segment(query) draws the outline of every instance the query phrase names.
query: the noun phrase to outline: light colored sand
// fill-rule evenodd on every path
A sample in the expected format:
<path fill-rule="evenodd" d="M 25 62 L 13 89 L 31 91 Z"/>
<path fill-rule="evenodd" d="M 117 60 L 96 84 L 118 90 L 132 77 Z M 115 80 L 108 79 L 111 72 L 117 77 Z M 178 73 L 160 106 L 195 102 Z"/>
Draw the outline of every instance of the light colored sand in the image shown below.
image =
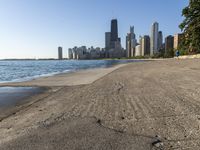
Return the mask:
<path fill-rule="evenodd" d="M 197 55 L 188 55 L 180 56 L 179 59 L 191 59 L 198 58 L 199 59 L 200 58 L 200 54 L 195 54 Z"/>
<path fill-rule="evenodd" d="M 67 87 L 61 87 L 56 90 L 51 92 L 48 96 L 15 114 L 0 122 L 0 149 L 6 150 L 41 149 L 51 150 L 58 149 L 67 149 L 71 150 L 82 149 L 86 150 L 89 149 L 115 149 L 126 150 L 133 149 L 142 150 L 157 149 L 151 145 L 155 140 L 155 136 L 159 135 L 161 140 L 164 144 L 163 149 L 168 150 L 174 149 L 179 150 L 183 149 L 192 150 L 200 150 L 200 59 L 191 59 L 179 60 L 171 59 L 163 61 L 152 61 L 128 64 L 87 85 L 79 85 Z"/>

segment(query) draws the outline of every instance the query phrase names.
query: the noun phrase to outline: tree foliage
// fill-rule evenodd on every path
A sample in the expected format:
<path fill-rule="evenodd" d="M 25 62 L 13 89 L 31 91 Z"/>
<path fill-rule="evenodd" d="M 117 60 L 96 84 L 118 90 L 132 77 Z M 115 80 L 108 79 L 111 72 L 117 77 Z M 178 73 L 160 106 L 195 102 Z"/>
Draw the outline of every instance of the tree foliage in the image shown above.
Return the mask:
<path fill-rule="evenodd" d="M 189 5 L 185 8 L 183 9 L 182 14 L 185 18 L 182 23 L 181 23 L 179 27 L 180 27 L 183 32 L 184 30 L 184 38 L 182 46 L 188 49 L 189 49 L 190 52 L 200 52 L 200 0 L 190 0 Z"/>
<path fill-rule="evenodd" d="M 174 49 L 169 49 L 165 51 L 164 56 L 166 58 L 170 58 L 174 57 Z"/>

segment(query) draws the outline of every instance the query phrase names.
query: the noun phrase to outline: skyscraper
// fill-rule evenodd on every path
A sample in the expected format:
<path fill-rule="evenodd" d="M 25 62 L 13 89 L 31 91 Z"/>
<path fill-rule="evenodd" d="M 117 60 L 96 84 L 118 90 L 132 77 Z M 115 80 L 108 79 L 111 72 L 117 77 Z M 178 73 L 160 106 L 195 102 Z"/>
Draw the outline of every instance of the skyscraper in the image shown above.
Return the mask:
<path fill-rule="evenodd" d="M 110 42 L 111 46 L 110 47 L 114 49 L 116 44 L 117 41 L 118 43 L 118 45 L 121 41 L 120 37 L 119 39 L 118 36 L 118 26 L 117 19 L 113 19 L 112 21 L 111 19 L 111 44 Z"/>
<path fill-rule="evenodd" d="M 118 28 L 117 19 L 113 19 L 112 21 L 111 19 L 111 32 L 106 32 L 105 35 L 105 47 L 107 50 L 111 49 L 115 49 L 115 46 L 120 44 L 121 46 L 121 40 L 118 36 Z"/>
<path fill-rule="evenodd" d="M 141 57 L 142 55 L 142 36 L 140 34 L 139 39 L 140 51 Z"/>
<path fill-rule="evenodd" d="M 118 40 L 118 28 L 117 19 L 113 19 L 112 21 L 111 19 L 111 42 L 114 42 Z"/>
<path fill-rule="evenodd" d="M 62 47 L 58 47 L 58 59 L 61 60 L 63 59 Z"/>
<path fill-rule="evenodd" d="M 135 56 L 141 56 L 141 45 L 137 45 L 135 49 Z"/>
<path fill-rule="evenodd" d="M 141 46 L 141 54 L 142 56 L 149 55 L 150 55 L 150 37 L 148 35 L 144 35 L 146 36 L 142 37 Z"/>
<path fill-rule="evenodd" d="M 159 31 L 158 34 L 158 50 L 160 53 L 163 48 L 163 36 L 162 31 Z"/>
<path fill-rule="evenodd" d="M 130 29 L 130 33 L 127 34 L 126 39 L 126 43 L 127 57 L 131 57 L 135 56 L 135 48 L 137 44 L 136 36 L 135 35 L 134 30 L 134 26 L 131 26 Z"/>
<path fill-rule="evenodd" d="M 134 33 L 134 26 L 130 26 L 130 33 Z"/>
<path fill-rule="evenodd" d="M 68 59 L 73 59 L 73 51 L 70 47 L 68 50 Z"/>
<path fill-rule="evenodd" d="M 159 24 L 156 22 L 152 24 L 151 31 L 150 47 L 150 55 L 154 55 L 154 54 L 158 53 L 158 36 Z"/>
<path fill-rule="evenodd" d="M 171 35 L 170 35 L 166 37 L 165 40 L 165 50 L 166 52 L 170 50 L 173 50 L 174 46 L 174 37 Z"/>
<path fill-rule="evenodd" d="M 124 51 L 121 46 L 121 40 L 118 36 L 118 28 L 117 19 L 113 19 L 112 21 L 111 19 L 111 32 L 106 32 L 105 35 L 106 57 L 111 58 L 120 58 L 124 56 Z"/>
<path fill-rule="evenodd" d="M 108 50 L 110 49 L 111 43 L 111 32 L 106 32 L 105 35 L 105 49 Z"/>

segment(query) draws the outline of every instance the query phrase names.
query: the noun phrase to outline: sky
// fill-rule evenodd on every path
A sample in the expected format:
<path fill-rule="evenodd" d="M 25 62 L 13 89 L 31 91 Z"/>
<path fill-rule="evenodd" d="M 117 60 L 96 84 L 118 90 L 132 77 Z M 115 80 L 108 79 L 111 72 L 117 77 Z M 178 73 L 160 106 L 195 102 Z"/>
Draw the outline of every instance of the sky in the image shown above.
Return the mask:
<path fill-rule="evenodd" d="M 159 29 L 163 32 L 164 36 L 171 35 L 182 31 L 177 27 L 183 20 L 181 13 L 183 8 L 188 5 L 188 0 L 0 0 L 0 59 L 15 58 L 57 58 L 57 47 L 62 45 L 64 52 L 64 57 L 67 57 L 67 49 L 76 46 L 91 46 L 104 48 L 105 44 L 105 32 L 110 31 L 110 23 L 111 19 L 118 18 L 118 25 L 119 35 L 122 39 L 122 46 L 125 47 L 125 38 L 130 26 L 134 25 L 137 38 L 141 35 L 149 35 L 150 33 L 151 24 L 156 21 L 159 23 Z"/>

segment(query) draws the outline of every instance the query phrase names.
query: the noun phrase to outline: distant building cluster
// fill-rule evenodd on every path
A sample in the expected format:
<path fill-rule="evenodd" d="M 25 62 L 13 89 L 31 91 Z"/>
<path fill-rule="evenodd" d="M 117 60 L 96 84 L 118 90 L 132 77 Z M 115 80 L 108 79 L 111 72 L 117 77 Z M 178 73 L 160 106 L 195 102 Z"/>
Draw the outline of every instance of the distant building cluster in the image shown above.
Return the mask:
<path fill-rule="evenodd" d="M 127 34 L 126 39 L 126 56 L 129 57 L 134 57 L 136 54 L 136 49 L 137 43 L 136 36 L 134 32 L 134 26 L 131 26 L 130 29 L 130 33 Z"/>
<path fill-rule="evenodd" d="M 157 55 L 161 53 L 165 53 L 170 50 L 176 50 L 179 48 L 183 34 L 177 34 L 174 36 L 170 35 L 165 38 L 165 43 L 163 43 L 163 35 L 162 31 L 159 31 L 159 24 L 156 22 L 152 24 L 151 29 L 151 33 L 150 37 L 149 35 L 140 36 L 138 43 L 135 37 L 134 28 L 132 25 L 130 28 L 130 33 L 127 34 L 126 41 L 126 47 L 127 55 L 125 55 L 129 58 L 131 57 L 144 56 L 153 56 Z"/>
<path fill-rule="evenodd" d="M 113 19 L 112 21 L 111 19 L 111 28 L 110 32 L 105 32 L 105 48 L 96 47 L 98 48 L 96 48 L 92 47 L 88 48 L 85 46 L 70 48 L 68 50 L 68 59 L 76 59 L 80 60 L 87 59 L 113 58 L 119 58 L 126 57 L 128 58 L 142 56 L 153 56 L 161 54 L 171 50 L 177 50 L 179 47 L 183 36 L 182 34 L 170 35 L 165 38 L 163 43 L 163 35 L 162 31 L 159 31 L 159 23 L 155 22 L 153 23 L 151 27 L 151 31 L 150 35 L 139 36 L 139 40 L 137 41 L 136 35 L 134 30 L 134 26 L 131 26 L 130 29 L 129 33 L 127 33 L 126 40 L 126 49 L 122 48 L 121 42 L 121 38 L 118 35 L 118 24 L 117 19 Z M 62 52 L 62 47 L 58 47 L 58 59 L 63 59 Z"/>
<path fill-rule="evenodd" d="M 83 47 L 79 47 L 69 48 L 68 51 L 68 58 L 71 59 L 77 59 L 81 60 L 86 59 L 94 59 L 105 58 L 105 50 L 98 47 L 97 48 L 91 47 L 92 48 L 88 48 L 85 46 L 81 46 Z"/>
<path fill-rule="evenodd" d="M 105 33 L 105 48 L 98 48 L 100 47 L 95 48 L 91 47 L 92 48 L 87 48 L 86 46 L 70 48 L 68 50 L 68 58 L 71 59 L 81 59 L 79 60 L 86 59 L 92 59 L 109 58 L 119 58 L 126 57 L 126 51 L 122 48 L 121 44 L 121 40 L 118 36 L 118 23 L 116 19 L 112 19 L 114 20 L 111 20 L 111 31 Z"/>

